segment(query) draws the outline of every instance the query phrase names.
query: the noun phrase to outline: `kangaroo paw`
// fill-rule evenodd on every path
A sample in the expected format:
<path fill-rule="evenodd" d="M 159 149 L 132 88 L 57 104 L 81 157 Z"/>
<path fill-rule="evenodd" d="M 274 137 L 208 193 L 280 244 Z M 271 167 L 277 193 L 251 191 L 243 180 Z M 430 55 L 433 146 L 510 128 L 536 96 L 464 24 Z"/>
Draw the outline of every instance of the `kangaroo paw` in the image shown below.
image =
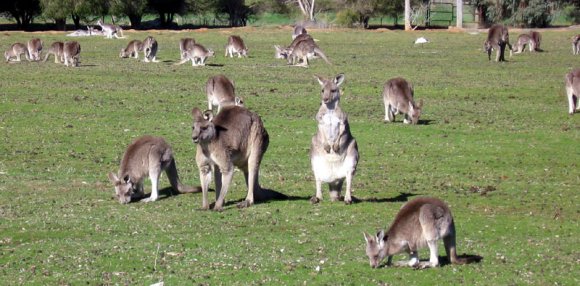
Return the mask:
<path fill-rule="evenodd" d="M 320 199 L 315 196 L 313 196 L 310 200 L 311 204 L 317 204 L 321 202 L 321 199 Z"/>
<path fill-rule="evenodd" d="M 247 200 L 245 200 L 237 204 L 237 207 L 240 208 L 247 208 L 254 204 L 253 203 Z"/>

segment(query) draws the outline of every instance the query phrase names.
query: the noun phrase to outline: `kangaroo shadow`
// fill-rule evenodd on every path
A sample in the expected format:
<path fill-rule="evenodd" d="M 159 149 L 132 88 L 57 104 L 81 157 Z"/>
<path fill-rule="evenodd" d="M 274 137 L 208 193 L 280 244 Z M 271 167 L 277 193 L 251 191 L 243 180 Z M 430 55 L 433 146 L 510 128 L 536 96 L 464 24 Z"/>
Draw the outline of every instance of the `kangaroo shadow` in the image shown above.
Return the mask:
<path fill-rule="evenodd" d="M 407 202 L 409 199 L 409 197 L 415 196 L 420 194 L 406 193 L 403 192 L 399 193 L 396 197 L 388 198 L 380 198 L 380 199 L 375 197 L 367 198 L 363 199 L 353 198 L 353 202 L 357 203 L 364 202 L 374 203 L 395 202 Z"/>
<path fill-rule="evenodd" d="M 217 67 L 222 67 L 225 65 L 221 64 L 207 64 L 204 66 Z"/>
<path fill-rule="evenodd" d="M 273 201 L 285 201 L 290 200 L 288 201 L 299 200 L 308 200 L 308 198 L 299 197 L 293 196 L 288 196 L 272 189 L 262 188 L 260 191 L 254 192 L 254 204 L 262 204 L 267 203 Z M 228 201 L 223 205 L 228 206 L 236 204 L 243 202 L 246 199 L 244 198 L 232 201 Z M 213 209 L 213 202 L 211 206 Z"/>
<path fill-rule="evenodd" d="M 158 192 L 159 197 L 158 195 L 157 201 L 167 199 L 173 196 L 187 194 L 189 193 L 180 193 L 172 188 L 173 187 L 165 187 L 167 188 L 159 189 Z M 138 202 L 143 199 L 149 198 L 151 195 L 151 193 L 147 193 L 140 197 L 136 196 L 134 197 L 132 196 L 130 203 L 134 203 Z M 201 193 L 201 189 L 200 191 L 190 192 L 193 193 Z M 209 190 L 212 191 L 214 190 Z"/>
<path fill-rule="evenodd" d="M 474 255 L 466 254 L 465 253 L 456 257 L 459 259 L 464 259 L 468 262 L 466 264 L 480 263 L 483 259 L 483 257 L 478 255 Z M 448 257 L 446 256 L 439 256 L 440 265 L 441 267 L 446 266 L 452 264 Z"/>
<path fill-rule="evenodd" d="M 418 122 L 418 125 L 431 125 L 432 122 L 436 122 L 433 120 L 428 120 L 430 119 L 424 120 L 420 119 Z"/>

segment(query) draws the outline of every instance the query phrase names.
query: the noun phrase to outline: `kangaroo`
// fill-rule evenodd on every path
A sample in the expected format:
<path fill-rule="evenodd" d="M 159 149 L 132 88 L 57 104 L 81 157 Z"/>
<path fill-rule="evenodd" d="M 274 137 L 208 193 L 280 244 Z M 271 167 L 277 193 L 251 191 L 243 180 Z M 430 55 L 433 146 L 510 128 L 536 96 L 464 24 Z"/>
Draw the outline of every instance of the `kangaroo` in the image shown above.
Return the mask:
<path fill-rule="evenodd" d="M 76 41 L 67 41 L 66 43 L 65 41 L 63 48 L 63 52 L 64 62 L 65 66 L 73 66 L 78 67 L 79 65 L 80 56 L 81 48 L 80 44 Z"/>
<path fill-rule="evenodd" d="M 522 34 L 518 36 L 516 43 L 513 47 L 513 52 L 517 54 L 522 53 L 524 50 L 526 45 L 528 45 L 529 51 L 532 52 L 536 50 L 536 44 L 532 37 L 530 35 L 526 34 Z"/>
<path fill-rule="evenodd" d="M 187 51 L 191 51 L 196 42 L 195 43 L 195 39 L 191 38 L 181 38 L 180 41 L 179 48 L 180 46 L 180 59 L 183 60 L 186 55 L 185 52 Z"/>
<path fill-rule="evenodd" d="M 217 75 L 207 80 L 206 86 L 206 92 L 208 100 L 208 109 L 212 110 L 214 106 L 218 106 L 217 114 L 220 112 L 222 107 L 232 105 L 243 106 L 243 100 L 239 97 L 235 96 L 235 92 L 234 83 L 224 75 Z"/>
<path fill-rule="evenodd" d="M 343 112 L 339 105 L 340 95 L 339 87 L 343 83 L 345 78 L 343 74 L 339 74 L 334 79 L 325 79 L 316 75 L 317 79 L 322 88 L 321 95 L 321 105 L 317 114 L 316 118 L 318 125 L 317 133 L 312 137 L 311 146 L 309 155 L 316 182 L 316 195 L 311 198 L 311 203 L 315 204 L 322 201 L 322 183 L 329 183 L 329 188 L 331 201 L 335 201 L 339 200 L 343 183 L 346 179 L 346 193 L 344 197 L 345 204 L 350 204 L 352 200 L 351 194 L 352 184 L 359 158 L 357 143 L 351 134 L 346 113 Z"/>
<path fill-rule="evenodd" d="M 183 59 L 179 62 L 174 65 L 180 65 L 190 60 L 192 61 L 192 66 L 205 66 L 205 63 L 208 57 L 213 57 L 215 54 L 213 50 L 206 49 L 205 47 L 201 45 L 196 43 L 191 50 L 185 52 L 185 55 Z"/>
<path fill-rule="evenodd" d="M 243 39 L 239 36 L 235 35 L 233 35 L 228 38 L 228 42 L 225 47 L 225 57 L 229 56 L 233 58 L 233 54 L 236 53 L 240 59 L 242 56 L 247 57 L 248 48 L 245 45 Z"/>
<path fill-rule="evenodd" d="M 505 61 L 505 50 L 506 44 L 509 48 L 510 56 L 512 55 L 512 47 L 509 41 L 509 33 L 507 27 L 498 24 L 494 25 L 489 29 L 487 39 L 484 43 L 484 50 L 488 55 L 488 59 L 491 60 L 491 53 L 492 49 L 496 49 L 497 52 L 495 61 Z"/>
<path fill-rule="evenodd" d="M 296 66 L 308 67 L 308 60 L 313 58 L 320 57 L 328 64 L 332 64 L 330 62 L 320 48 L 312 41 L 305 40 L 298 43 L 294 48 L 289 50 L 288 64 L 292 64 Z M 301 59 L 302 63 L 298 63 Z"/>
<path fill-rule="evenodd" d="M 577 68 L 568 73 L 565 78 L 565 86 L 568 99 L 569 107 L 569 114 L 572 115 L 576 112 L 580 111 L 580 68 Z"/>
<path fill-rule="evenodd" d="M 572 47 L 573 55 L 577 55 L 580 54 L 580 33 L 572 38 Z"/>
<path fill-rule="evenodd" d="M 126 48 L 122 48 L 119 55 L 120 58 L 125 58 L 132 57 L 136 59 L 140 58 L 138 53 L 143 50 L 143 44 L 144 43 L 139 40 L 133 40 L 128 43 L 128 44 Z"/>
<path fill-rule="evenodd" d="M 62 63 L 64 60 L 64 51 L 63 53 L 64 47 L 64 43 L 59 41 L 52 43 L 45 55 L 43 62 L 46 62 L 48 58 L 51 54 L 54 55 L 54 59 L 55 63 Z"/>
<path fill-rule="evenodd" d="M 95 30 L 93 27 L 89 26 L 87 26 L 87 30 L 84 30 L 80 29 L 66 35 L 66 36 L 73 37 L 81 37 L 99 35 L 103 35 L 102 31 Z"/>
<path fill-rule="evenodd" d="M 423 102 L 422 99 L 417 105 L 414 100 L 414 91 L 413 87 L 409 82 L 402 78 L 394 78 L 389 80 L 384 84 L 383 93 L 382 93 L 385 110 L 385 121 L 392 122 L 395 120 L 395 115 L 400 114 L 405 114 L 404 123 L 407 124 L 411 123 L 413 124 L 417 124 L 421 114 Z"/>
<path fill-rule="evenodd" d="M 531 37 L 535 44 L 535 48 L 534 51 L 542 51 L 540 47 L 541 41 L 542 38 L 540 33 L 536 31 L 531 31 L 530 33 L 530 37 Z"/>
<path fill-rule="evenodd" d="M 156 58 L 156 54 L 158 50 L 158 44 L 156 40 L 151 36 L 149 36 L 145 38 L 145 39 L 142 43 L 142 47 L 145 56 L 144 59 L 145 62 L 159 62 Z"/>
<path fill-rule="evenodd" d="M 292 36 L 293 41 L 297 36 L 298 36 L 302 34 L 307 34 L 307 30 L 301 25 L 296 25 L 294 28 Z"/>
<path fill-rule="evenodd" d="M 243 171 L 248 189 L 246 199 L 237 206 L 241 208 L 248 207 L 254 204 L 254 196 L 262 190 L 259 184 L 259 172 L 260 164 L 269 144 L 269 136 L 259 116 L 245 108 L 237 106 L 225 106 L 215 117 L 211 110 L 203 113 L 197 108 L 192 109 L 193 125 L 192 140 L 197 146 L 196 161 L 199 169 L 202 193 L 202 209 L 209 210 L 207 195 L 213 170 L 214 174 L 216 187 L 216 199 L 214 210 L 219 211 L 223 210 L 224 201 L 234 174 L 234 165 Z"/>
<path fill-rule="evenodd" d="M 4 55 L 6 62 L 10 62 L 12 58 L 16 57 L 16 62 L 20 62 L 21 60 L 21 55 L 24 54 L 26 58 L 30 61 L 28 54 L 27 46 L 21 43 L 15 43 L 11 45 L 11 47 L 6 51 L 5 51 Z"/>
<path fill-rule="evenodd" d="M 112 39 L 114 37 L 118 39 L 120 38 L 124 38 L 122 29 L 120 26 L 108 24 L 103 24 L 101 20 L 98 20 L 96 25 L 100 26 L 102 31 L 106 38 Z M 119 37 L 118 33 L 122 35 Z"/>
<path fill-rule="evenodd" d="M 406 203 L 400 210 L 386 233 L 381 229 L 375 237 L 363 232 L 366 242 L 366 253 L 372 268 L 377 268 L 382 260 L 387 257 L 387 265 L 391 265 L 393 255 L 405 252 L 409 254 L 410 258 L 409 262 L 398 262 L 395 266 L 402 266 L 406 265 L 419 268 L 435 267 L 439 265 L 437 240 L 443 240 L 447 256 L 452 264 L 465 264 L 479 261 L 482 257 L 458 258 L 456 252 L 456 234 L 454 222 L 450 209 L 444 202 L 436 198 L 420 197 Z M 420 263 L 417 250 L 429 246 L 430 254 L 430 263 Z"/>
<path fill-rule="evenodd" d="M 295 48 L 296 45 L 300 42 L 304 40 L 312 40 L 314 43 L 314 39 L 308 34 L 301 34 L 294 38 L 294 39 L 288 47 L 284 47 L 284 48 L 278 45 L 274 45 L 275 51 L 275 58 L 278 59 L 287 59 L 289 55 L 289 50 Z"/>
<path fill-rule="evenodd" d="M 182 184 L 179 178 L 173 153 L 171 146 L 161 137 L 150 136 L 146 135 L 138 138 L 131 143 L 127 148 L 124 154 L 117 174 L 111 173 L 108 174 L 110 181 L 114 184 L 116 196 L 121 204 L 126 204 L 130 202 L 132 198 L 139 199 L 143 198 L 144 194 L 143 183 L 145 176 L 149 175 L 151 181 L 152 189 L 150 197 L 141 201 L 148 202 L 156 201 L 158 197 L 158 184 L 161 173 L 165 171 L 173 189 L 179 193 L 184 193 L 199 192 L 199 189 L 188 187 Z"/>
<path fill-rule="evenodd" d="M 43 44 L 41 40 L 37 38 L 33 38 L 27 42 L 27 48 L 29 56 L 31 61 L 39 61 L 40 59 L 40 54 L 42 50 L 43 46 Z"/>

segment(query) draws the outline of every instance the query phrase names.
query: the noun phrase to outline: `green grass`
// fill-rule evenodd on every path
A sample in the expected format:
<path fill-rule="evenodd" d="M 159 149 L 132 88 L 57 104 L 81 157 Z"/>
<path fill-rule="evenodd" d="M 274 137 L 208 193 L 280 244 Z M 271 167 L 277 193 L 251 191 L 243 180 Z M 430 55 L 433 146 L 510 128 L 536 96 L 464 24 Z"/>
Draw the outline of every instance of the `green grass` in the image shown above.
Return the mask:
<path fill-rule="evenodd" d="M 0 281 L 5 285 L 108 284 L 148 285 L 163 280 L 168 285 L 264 284 L 445 285 L 579 285 L 578 270 L 579 215 L 578 210 L 580 116 L 568 116 L 563 81 L 564 74 L 580 63 L 569 51 L 569 40 L 574 32 L 543 32 L 543 53 L 515 55 L 506 63 L 489 62 L 480 47 L 486 35 L 440 32 L 383 32 L 355 30 L 315 30 L 311 32 L 334 65 L 316 59 L 308 69 L 287 67 L 284 62 L 273 58 L 273 45 L 290 43 L 290 29 L 248 28 L 232 30 L 243 37 L 251 51 L 248 59 L 224 59 L 222 49 L 231 30 L 150 33 L 160 42 L 159 63 L 149 64 L 116 57 L 130 39 L 145 39 L 146 32 L 127 33 L 126 40 L 109 40 L 98 37 L 77 39 L 82 45 L 81 68 L 68 68 L 52 63 L 0 64 Z M 293 197 L 287 201 L 271 201 L 240 210 L 230 203 L 222 213 L 199 211 L 201 194 L 173 196 L 153 203 L 119 204 L 111 198 L 114 191 L 105 174 L 116 170 L 125 148 L 135 137 L 147 134 L 163 136 L 172 144 L 182 180 L 191 185 L 199 184 L 191 133 L 190 109 L 207 106 L 203 87 L 208 77 L 221 73 L 233 79 L 247 106 L 261 116 L 272 140 L 261 167 L 261 185 Z M 459 252 L 484 256 L 482 263 L 463 266 L 452 265 L 421 271 L 402 268 L 371 269 L 364 253 L 363 231 L 371 232 L 386 227 L 404 202 L 418 195 L 436 196 L 448 202 L 456 220 Z M 333 76 L 341 72 L 346 74 L 341 105 L 348 115 L 361 156 L 354 182 L 355 196 L 363 201 L 349 206 L 326 201 L 314 206 L 307 200 L 315 193 L 308 155 L 310 140 L 316 129 L 314 117 L 319 105 L 319 87 L 313 75 Z M 416 98 L 424 100 L 423 124 L 415 126 L 383 122 L 382 83 L 395 76 L 403 76 L 414 84 Z M 189 35 L 218 52 L 205 68 L 171 65 L 178 57 L 178 39 Z M 0 36 L 3 50 L 11 43 L 38 36 L 46 43 L 66 39 L 63 33 L 51 34 L 3 32 Z M 246 197 L 242 175 L 237 171 L 226 201 L 233 202 Z M 412 41 L 422 35 L 433 41 L 423 48 L 411 46 Z M 476 191 L 487 188 L 493 191 L 483 195 Z M 170 186 L 164 176 L 160 187 Z M 428 259 L 427 248 L 419 254 Z"/>

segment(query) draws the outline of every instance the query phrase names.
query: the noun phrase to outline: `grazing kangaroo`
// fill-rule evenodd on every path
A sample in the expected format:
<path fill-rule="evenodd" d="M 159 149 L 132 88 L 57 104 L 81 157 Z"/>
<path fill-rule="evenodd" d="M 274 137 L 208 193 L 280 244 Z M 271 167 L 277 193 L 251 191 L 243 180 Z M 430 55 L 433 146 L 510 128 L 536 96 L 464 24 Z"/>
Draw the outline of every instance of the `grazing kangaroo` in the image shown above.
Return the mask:
<path fill-rule="evenodd" d="M 320 57 L 328 64 L 331 64 L 324 53 L 322 51 L 315 43 L 313 40 L 303 40 L 298 43 L 295 47 L 288 50 L 288 64 L 292 64 L 296 66 L 308 67 L 308 60 L 313 58 Z M 300 59 L 302 63 L 299 63 Z"/>
<path fill-rule="evenodd" d="M 213 105 L 218 107 L 217 113 L 220 112 L 222 107 L 232 105 L 243 106 L 243 102 L 241 98 L 235 96 L 235 92 L 234 83 L 224 75 L 217 75 L 207 80 L 206 86 L 206 91 L 208 102 L 208 109 L 213 111 Z"/>
<path fill-rule="evenodd" d="M 524 50 L 526 45 L 528 45 L 529 51 L 533 53 L 536 49 L 536 44 L 532 37 L 530 35 L 526 34 L 522 34 L 518 36 L 516 43 L 513 47 L 513 52 L 517 54 L 522 53 Z"/>
<path fill-rule="evenodd" d="M 233 58 L 233 54 L 237 52 L 238 58 L 244 57 L 247 57 L 248 48 L 245 45 L 243 40 L 240 36 L 234 35 L 233 35 L 228 38 L 228 42 L 225 47 L 225 57 L 228 57 L 228 55 Z"/>
<path fill-rule="evenodd" d="M 122 29 L 120 26 L 108 24 L 103 24 L 101 20 L 97 20 L 97 25 L 100 26 L 102 31 L 106 38 L 112 39 L 114 37 L 113 36 L 118 39 L 120 38 L 124 38 Z M 119 37 L 118 33 L 122 35 Z"/>
<path fill-rule="evenodd" d="M 248 207 L 254 204 L 254 195 L 262 190 L 259 184 L 259 172 L 260 164 L 269 143 L 269 136 L 259 116 L 245 108 L 237 106 L 225 106 L 215 117 L 210 110 L 203 113 L 197 108 L 192 109 L 193 123 L 192 141 L 197 145 L 196 161 L 199 169 L 202 193 L 202 209 L 209 209 L 207 195 L 213 170 L 215 179 L 216 199 L 214 210 L 221 211 L 234 173 L 234 167 L 237 167 L 243 171 L 248 189 L 246 199 L 237 205 L 240 207 Z"/>
<path fill-rule="evenodd" d="M 184 59 L 186 55 L 185 52 L 187 51 L 191 51 L 193 48 L 196 42 L 195 43 L 195 39 L 191 38 L 184 38 L 180 39 L 179 47 L 180 49 L 180 59 L 182 60 Z"/>
<path fill-rule="evenodd" d="M 54 55 L 54 59 L 55 63 L 62 63 L 64 60 L 64 43 L 59 41 L 52 43 L 45 55 L 43 62 L 46 62 L 48 58 L 51 54 Z"/>
<path fill-rule="evenodd" d="M 569 107 L 569 114 L 572 115 L 576 112 L 580 111 L 580 68 L 577 68 L 568 73 L 565 78 L 565 86 L 568 99 Z"/>
<path fill-rule="evenodd" d="M 151 181 L 151 185 L 152 189 L 150 197 L 141 201 L 148 202 L 156 201 L 158 197 L 158 184 L 161 173 L 165 171 L 173 189 L 180 193 L 184 193 L 199 192 L 199 189 L 188 187 L 182 184 L 179 178 L 173 153 L 171 146 L 161 137 L 150 136 L 146 135 L 138 138 L 131 143 L 127 148 L 123 156 L 117 175 L 111 172 L 108 176 L 111 182 L 114 184 L 116 196 L 120 203 L 125 204 L 130 202 L 132 198 L 139 199 L 143 198 L 144 194 L 143 183 L 144 179 L 148 175 Z"/>
<path fill-rule="evenodd" d="M 30 60 L 33 61 L 38 61 L 42 58 L 40 54 L 43 48 L 43 44 L 41 40 L 37 38 L 33 38 L 27 42 L 27 48 Z"/>
<path fill-rule="evenodd" d="M 540 47 L 542 38 L 540 33 L 536 31 L 531 31 L 530 33 L 530 37 L 531 37 L 535 44 L 534 52 L 535 51 L 542 51 Z"/>
<path fill-rule="evenodd" d="M 572 47 L 573 55 L 577 55 L 580 54 L 580 33 L 572 38 Z"/>
<path fill-rule="evenodd" d="M 143 44 L 144 43 L 139 40 L 131 40 L 128 44 L 126 48 L 122 48 L 119 55 L 120 58 L 125 58 L 132 57 L 136 59 L 140 58 L 139 57 L 138 53 L 143 50 Z"/>
<path fill-rule="evenodd" d="M 185 52 L 185 55 L 183 59 L 179 62 L 174 65 L 180 65 L 190 60 L 192 61 L 192 66 L 205 66 L 205 63 L 208 57 L 213 57 L 215 54 L 213 50 L 206 49 L 205 47 L 201 45 L 196 43 L 191 50 Z"/>
<path fill-rule="evenodd" d="M 298 36 L 302 34 L 307 34 L 307 30 L 301 25 L 296 25 L 294 28 L 292 36 L 293 41 L 297 36 Z"/>
<path fill-rule="evenodd" d="M 63 52 L 64 62 L 65 66 L 71 66 L 78 67 L 79 65 L 80 56 L 81 48 L 80 44 L 76 41 L 67 41 L 66 43 L 65 41 L 63 48 Z"/>
<path fill-rule="evenodd" d="M 310 152 L 310 159 L 316 182 L 316 195 L 311 198 L 311 202 L 315 204 L 322 200 L 322 183 L 329 183 L 329 188 L 331 201 L 335 201 L 339 200 L 343 183 L 346 179 L 346 193 L 344 197 L 345 204 L 350 204 L 352 201 L 351 193 L 352 185 L 352 180 L 355 173 L 359 157 L 357 143 L 351 134 L 346 113 L 343 112 L 339 105 L 340 97 L 340 92 L 339 88 L 344 80 L 344 75 L 340 74 L 332 79 L 325 79 L 316 75 L 317 79 L 322 88 L 321 97 L 321 105 L 316 116 L 318 127 L 317 132 L 312 138 Z"/>
<path fill-rule="evenodd" d="M 278 59 L 287 59 L 289 55 L 289 50 L 295 48 L 296 45 L 300 42 L 304 40 L 312 40 L 314 43 L 314 39 L 308 34 L 301 34 L 294 38 L 294 39 L 288 47 L 282 47 L 278 45 L 274 45 L 275 51 L 275 58 Z"/>
<path fill-rule="evenodd" d="M 151 36 L 147 36 L 149 37 L 146 37 L 142 44 L 142 48 L 145 56 L 144 59 L 145 62 L 159 62 L 156 58 L 156 54 L 158 50 L 158 44 L 156 40 Z"/>
<path fill-rule="evenodd" d="M 398 262 L 395 266 L 402 266 L 406 265 L 419 268 L 434 267 L 439 266 L 437 240 L 443 240 L 447 256 L 452 264 L 465 264 L 479 261 L 482 257 L 458 258 L 456 252 L 456 232 L 453 218 L 450 210 L 444 202 L 436 198 L 420 197 L 406 203 L 400 210 L 386 233 L 382 229 L 374 237 L 366 233 L 364 235 L 366 242 L 366 253 L 372 268 L 377 268 L 382 260 L 387 257 L 387 265 L 391 265 L 393 255 L 405 252 L 409 254 L 410 258 L 409 262 Z M 430 263 L 420 263 L 417 250 L 429 246 L 430 254 Z"/>
<path fill-rule="evenodd" d="M 496 49 L 497 52 L 495 61 L 505 61 L 505 50 L 506 44 L 509 48 L 510 56 L 512 55 L 512 47 L 509 41 L 509 33 L 507 27 L 497 24 L 499 25 L 494 25 L 489 29 L 487 39 L 484 43 L 484 50 L 488 55 L 488 59 L 491 60 L 491 55 L 492 49 Z"/>
<path fill-rule="evenodd" d="M 394 78 L 387 81 L 384 85 L 383 93 L 382 93 L 385 110 L 385 121 L 392 122 L 395 120 L 395 115 L 400 114 L 405 114 L 404 123 L 407 124 L 411 123 L 413 124 L 417 124 L 421 114 L 423 102 L 422 99 L 417 105 L 414 100 L 414 91 L 413 87 L 409 82 L 402 78 Z"/>
<path fill-rule="evenodd" d="M 5 51 L 4 55 L 6 62 L 10 62 L 13 57 L 17 58 L 16 59 L 16 63 L 21 61 L 21 54 L 25 54 L 25 57 L 30 61 L 27 48 L 25 44 L 19 43 L 15 43 L 11 45 L 11 47 L 6 51 Z"/>

